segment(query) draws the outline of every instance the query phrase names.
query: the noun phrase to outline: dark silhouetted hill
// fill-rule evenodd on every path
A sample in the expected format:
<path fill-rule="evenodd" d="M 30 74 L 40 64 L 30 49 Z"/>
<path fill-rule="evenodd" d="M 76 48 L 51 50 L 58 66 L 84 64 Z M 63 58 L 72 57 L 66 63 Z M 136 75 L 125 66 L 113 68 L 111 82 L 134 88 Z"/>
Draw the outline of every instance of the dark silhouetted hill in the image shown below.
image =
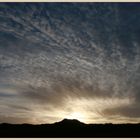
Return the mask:
<path fill-rule="evenodd" d="M 77 120 L 72 120 L 64 119 L 63 121 L 57 122 L 53 124 L 43 124 L 39 125 L 23 124 L 5 124 L 7 123 L 0 124 L 0 137 L 20 137 L 18 138 L 26 137 L 30 137 L 34 138 L 39 137 L 43 137 L 50 138 L 55 137 L 62 138 L 60 137 L 70 138 L 79 137 L 77 138 L 88 137 L 112 137 L 110 138 L 117 137 L 123 137 L 127 138 L 132 137 L 140 137 L 140 124 L 85 124 Z"/>
<path fill-rule="evenodd" d="M 84 123 L 79 121 L 80 120 L 72 119 L 63 119 L 62 121 L 54 123 L 56 125 L 66 126 L 64 125 L 68 126 L 77 126 L 86 125 Z"/>

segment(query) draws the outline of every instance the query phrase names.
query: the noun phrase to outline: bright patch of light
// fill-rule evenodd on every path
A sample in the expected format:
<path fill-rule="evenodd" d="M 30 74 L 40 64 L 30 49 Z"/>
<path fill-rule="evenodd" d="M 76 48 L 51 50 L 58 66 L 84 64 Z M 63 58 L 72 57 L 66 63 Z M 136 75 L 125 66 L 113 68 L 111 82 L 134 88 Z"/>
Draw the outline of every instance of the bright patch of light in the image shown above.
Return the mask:
<path fill-rule="evenodd" d="M 80 121 L 84 122 L 85 118 L 85 115 L 83 113 L 79 112 L 73 112 L 71 113 L 65 118 L 70 119 L 76 119 Z"/>

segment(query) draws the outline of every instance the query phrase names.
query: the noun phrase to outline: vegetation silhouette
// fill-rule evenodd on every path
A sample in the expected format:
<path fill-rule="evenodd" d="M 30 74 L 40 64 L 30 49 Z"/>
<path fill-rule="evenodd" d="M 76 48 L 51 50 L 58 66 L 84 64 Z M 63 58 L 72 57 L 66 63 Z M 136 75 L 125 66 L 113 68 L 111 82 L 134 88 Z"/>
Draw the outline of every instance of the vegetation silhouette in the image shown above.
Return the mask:
<path fill-rule="evenodd" d="M 38 125 L 26 124 L 5 124 L 7 123 L 0 124 L 0 137 L 3 138 L 9 138 L 7 137 L 16 138 L 28 138 L 26 137 L 33 138 L 37 138 L 35 137 L 44 138 L 68 138 L 74 138 L 93 137 L 97 137 L 95 138 L 102 137 L 107 137 L 105 138 L 112 137 L 110 138 L 116 137 L 120 138 L 121 137 L 129 138 L 130 137 L 140 137 L 140 124 L 85 124 L 79 121 L 74 119 L 75 120 L 63 119 L 65 120 L 51 124 L 42 124 Z"/>

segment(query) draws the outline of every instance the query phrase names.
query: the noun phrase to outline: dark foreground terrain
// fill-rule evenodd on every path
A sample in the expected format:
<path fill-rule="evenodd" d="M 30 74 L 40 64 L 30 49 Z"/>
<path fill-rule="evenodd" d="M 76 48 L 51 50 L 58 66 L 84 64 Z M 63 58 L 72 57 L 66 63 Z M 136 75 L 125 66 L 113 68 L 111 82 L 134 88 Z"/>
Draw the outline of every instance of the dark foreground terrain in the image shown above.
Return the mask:
<path fill-rule="evenodd" d="M 76 120 L 70 120 L 64 119 L 63 121 L 52 124 L 35 125 L 25 124 L 20 125 L 6 124 L 1 124 L 0 127 L 0 137 L 34 137 L 32 138 L 39 137 L 80 137 L 78 138 L 87 137 L 130 137 L 140 137 L 140 124 L 85 124 L 80 122 Z"/>

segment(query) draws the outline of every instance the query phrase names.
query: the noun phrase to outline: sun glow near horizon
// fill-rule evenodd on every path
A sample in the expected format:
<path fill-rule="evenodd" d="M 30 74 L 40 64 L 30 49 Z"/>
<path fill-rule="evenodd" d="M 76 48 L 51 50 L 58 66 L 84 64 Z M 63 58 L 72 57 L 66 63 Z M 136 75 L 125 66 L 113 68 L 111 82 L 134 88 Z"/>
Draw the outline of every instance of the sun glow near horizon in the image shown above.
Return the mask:
<path fill-rule="evenodd" d="M 86 117 L 84 113 L 80 112 L 72 112 L 67 116 L 65 117 L 68 119 L 76 119 L 80 121 L 85 122 L 86 121 Z"/>
<path fill-rule="evenodd" d="M 105 113 L 107 112 L 102 113 L 104 110 L 109 109 L 113 106 L 116 107 L 127 105 L 130 105 L 131 103 L 130 99 L 127 98 L 123 99 L 114 99 L 112 103 L 112 101 L 111 98 L 106 98 L 106 100 L 95 98 L 93 99 L 95 100 L 88 98 L 82 98 L 80 99 L 72 97 L 67 97 L 63 102 L 63 103 L 60 107 L 54 108 L 53 109 L 53 110 L 48 106 L 44 108 L 36 106 L 36 109 L 37 107 L 39 111 L 35 110 L 33 111 L 35 116 L 33 121 L 36 125 L 38 122 L 43 123 L 51 123 L 58 122 L 64 119 L 75 119 L 87 124 L 94 123 L 109 123 L 107 122 L 115 123 L 115 122 L 119 123 L 124 122 L 125 119 L 127 123 L 128 118 L 121 118 L 124 120 L 120 121 L 120 119 L 116 120 L 115 118 L 115 121 L 113 117 L 110 113 L 110 117 L 107 117 Z"/>

